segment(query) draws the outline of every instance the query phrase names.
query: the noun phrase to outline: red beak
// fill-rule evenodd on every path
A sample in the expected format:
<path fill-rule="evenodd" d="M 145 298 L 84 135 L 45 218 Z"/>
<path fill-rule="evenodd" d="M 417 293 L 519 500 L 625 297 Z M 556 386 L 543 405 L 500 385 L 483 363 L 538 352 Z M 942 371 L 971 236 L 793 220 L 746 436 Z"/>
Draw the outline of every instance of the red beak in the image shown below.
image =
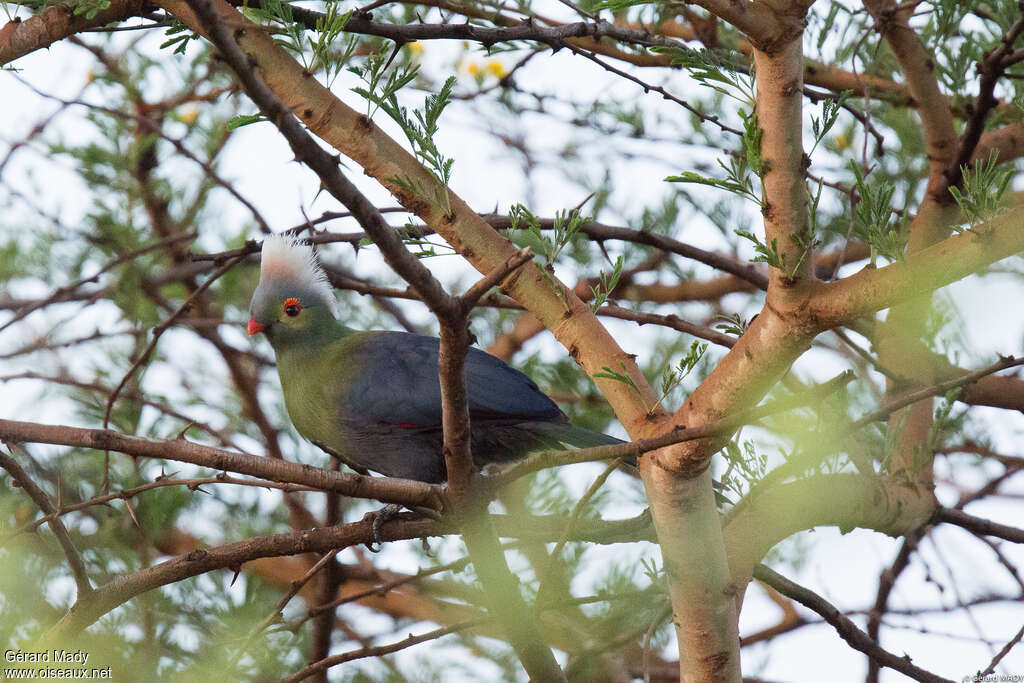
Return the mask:
<path fill-rule="evenodd" d="M 265 326 L 252 317 L 248 324 L 247 330 L 249 335 L 254 335 L 264 331 L 265 330 Z"/>

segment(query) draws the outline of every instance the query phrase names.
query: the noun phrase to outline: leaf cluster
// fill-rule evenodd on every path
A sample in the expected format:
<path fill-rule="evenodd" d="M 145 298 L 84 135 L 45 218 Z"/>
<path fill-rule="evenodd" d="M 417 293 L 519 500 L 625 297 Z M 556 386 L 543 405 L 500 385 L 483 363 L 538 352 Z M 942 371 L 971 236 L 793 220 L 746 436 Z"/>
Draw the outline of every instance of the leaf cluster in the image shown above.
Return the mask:
<path fill-rule="evenodd" d="M 950 187 L 950 191 L 966 218 L 970 229 L 998 214 L 1006 207 L 1005 195 L 1014 174 L 1014 168 L 997 164 L 998 151 L 993 149 L 988 159 L 977 162 L 973 168 L 966 166 L 961 167 L 962 179 L 962 189 L 955 186 Z"/>
<path fill-rule="evenodd" d="M 399 125 L 413 149 L 413 153 L 424 165 L 439 185 L 431 190 L 436 204 L 442 207 L 446 213 L 451 211 L 449 194 L 447 188 L 450 183 L 454 159 L 445 156 L 438 148 L 435 139 L 441 115 L 450 103 L 456 80 L 455 76 L 448 77 L 437 93 L 428 94 L 421 109 L 411 111 L 399 103 L 398 94 L 400 90 L 414 80 L 418 72 L 419 66 L 407 64 L 387 72 L 388 65 L 382 52 L 368 58 L 365 66 L 352 66 L 349 70 L 357 75 L 366 83 L 366 87 L 357 87 L 352 90 L 368 101 L 368 117 L 372 117 L 375 107 L 380 108 Z M 402 176 L 391 179 L 402 187 L 418 193 L 421 189 L 414 179 Z"/>
<path fill-rule="evenodd" d="M 891 261 L 902 260 L 906 241 L 906 236 L 900 224 L 892 221 L 893 212 L 892 203 L 895 186 L 889 183 L 868 183 L 860 166 L 851 160 L 849 165 L 855 176 L 858 200 L 854 207 L 854 232 L 871 247 L 871 261 L 874 265 L 879 255 Z"/>
<path fill-rule="evenodd" d="M 691 183 L 716 187 L 751 201 L 759 206 L 763 206 L 763 198 L 754 188 L 751 172 L 761 179 L 767 170 L 761 151 L 763 132 L 758 124 L 757 115 L 740 109 L 739 113 L 743 121 L 743 135 L 741 139 L 741 152 L 727 155 L 727 162 L 716 158 L 716 162 L 725 173 L 725 178 L 717 178 L 703 175 L 694 171 L 685 171 L 679 174 L 666 177 L 664 181 L 679 183 Z"/>
<path fill-rule="evenodd" d="M 722 452 L 726 462 L 726 469 L 720 478 L 723 493 L 731 493 L 738 497 L 744 495 L 752 485 L 764 478 L 768 468 L 768 461 L 767 456 L 763 451 L 759 451 L 753 441 L 745 440 L 741 445 L 734 441 L 727 442 Z"/>
<path fill-rule="evenodd" d="M 513 233 L 523 229 L 530 237 L 530 246 L 543 258 L 547 265 L 553 266 L 563 251 L 576 237 L 585 223 L 592 221 L 591 217 L 582 214 L 578 208 L 556 211 L 550 231 L 542 229 L 541 220 L 522 204 L 518 203 L 511 207 L 509 214 L 511 224 L 510 229 Z"/>
<path fill-rule="evenodd" d="M 599 282 L 597 286 L 589 286 L 594 300 L 591 303 L 591 310 L 595 312 L 607 301 L 612 291 L 616 288 L 621 277 L 623 265 L 623 258 L 620 254 L 617 258 L 611 273 L 607 275 L 603 270 L 599 275 Z"/>

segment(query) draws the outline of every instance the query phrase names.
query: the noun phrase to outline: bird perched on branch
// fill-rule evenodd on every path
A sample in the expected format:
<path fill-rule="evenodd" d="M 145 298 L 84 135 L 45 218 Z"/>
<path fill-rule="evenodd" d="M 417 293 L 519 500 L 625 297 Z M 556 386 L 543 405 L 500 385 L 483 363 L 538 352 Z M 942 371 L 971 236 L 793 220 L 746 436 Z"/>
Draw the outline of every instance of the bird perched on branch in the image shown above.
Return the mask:
<path fill-rule="evenodd" d="M 288 414 L 301 435 L 358 471 L 439 483 L 446 479 L 442 442 L 442 414 L 438 362 L 439 339 L 394 331 L 354 331 L 338 321 L 333 293 L 311 247 L 290 238 L 271 236 L 263 243 L 260 279 L 250 304 L 249 334 L 265 333 L 274 350 Z M 481 350 L 470 348 L 465 361 L 465 379 L 471 423 L 471 450 L 477 466 L 516 460 L 533 451 L 621 443 L 618 439 L 569 424 L 564 413 L 527 376 Z"/>

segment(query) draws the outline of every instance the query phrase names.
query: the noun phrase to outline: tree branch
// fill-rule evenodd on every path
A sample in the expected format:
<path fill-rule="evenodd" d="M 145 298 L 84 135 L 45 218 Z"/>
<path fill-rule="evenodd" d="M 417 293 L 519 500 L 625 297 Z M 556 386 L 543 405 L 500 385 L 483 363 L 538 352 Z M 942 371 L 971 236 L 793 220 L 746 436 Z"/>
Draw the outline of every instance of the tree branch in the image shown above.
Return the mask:
<path fill-rule="evenodd" d="M 754 50 L 757 97 L 756 114 L 761 136 L 759 153 L 763 167 L 762 178 L 765 243 L 776 248 L 784 269 L 770 268 L 769 305 L 778 306 L 801 295 L 812 272 L 808 211 L 802 138 L 802 32 L 772 54 Z"/>
<path fill-rule="evenodd" d="M 79 598 L 66 615 L 44 635 L 44 641 L 56 643 L 65 641 L 114 608 L 149 590 L 217 569 L 234 568 L 258 558 L 283 556 L 309 552 L 323 553 L 373 541 L 373 519 L 367 519 L 339 526 L 310 529 L 254 538 L 213 548 L 196 550 L 115 580 Z M 449 531 L 441 523 L 431 520 L 409 520 L 402 519 L 389 521 L 381 526 L 380 532 L 384 540 L 398 540 L 438 535 Z"/>
<path fill-rule="evenodd" d="M 866 635 L 855 623 L 841 613 L 836 607 L 814 592 L 793 582 L 763 565 L 758 565 L 753 572 L 756 578 L 822 616 L 852 648 L 862 652 L 878 663 L 906 675 L 914 680 L 924 683 L 952 683 L 952 681 L 935 675 L 913 664 L 908 656 L 898 656 L 883 649 Z"/>
<path fill-rule="evenodd" d="M 908 566 L 912 555 L 921 539 L 927 531 L 927 527 L 923 527 L 906 535 L 891 565 L 881 572 L 875 602 L 867 612 L 867 634 L 873 641 L 880 642 L 880 633 L 883 617 L 888 607 L 888 601 L 896 582 L 900 575 Z M 875 659 L 868 657 L 868 672 L 866 678 L 866 683 L 877 683 L 881 667 Z"/>
<path fill-rule="evenodd" d="M 935 521 L 950 523 L 964 528 L 977 534 L 993 536 L 1016 543 L 1024 543 L 1024 529 L 1002 524 L 986 519 L 974 516 L 957 509 L 940 507 L 935 512 Z"/>
<path fill-rule="evenodd" d="M 450 296 L 422 263 L 407 250 L 395 231 L 388 226 L 380 213 L 340 171 L 338 162 L 314 141 L 258 74 L 252 60 L 233 37 L 245 35 L 246 29 L 235 29 L 234 36 L 227 26 L 235 24 L 219 14 L 210 0 L 189 0 L 189 6 L 195 13 L 205 33 L 235 72 L 247 93 L 286 138 L 297 157 L 317 173 L 326 189 L 352 212 L 380 248 L 389 265 L 422 296 L 442 324 L 438 364 L 440 377 L 445 457 L 449 470 L 450 488 L 457 512 L 470 512 L 461 520 L 467 545 L 487 594 L 492 614 L 504 624 L 511 643 L 529 674 L 539 680 L 561 681 L 564 676 L 550 649 L 542 640 L 531 613 L 517 592 L 516 585 L 485 514 L 486 504 L 468 506 L 473 467 L 469 444 L 469 414 L 462 367 L 470 341 L 465 319 L 468 311 L 461 301 Z M 521 254 L 515 253 L 502 266 L 526 263 Z"/>
<path fill-rule="evenodd" d="M 183 439 L 155 440 L 121 434 L 113 431 L 0 420 L 0 440 L 6 441 L 43 443 L 120 452 L 139 457 L 165 459 L 188 463 L 221 471 L 229 471 L 276 481 L 304 485 L 353 497 L 374 499 L 414 507 L 440 509 L 441 487 L 397 478 L 384 478 L 342 473 L 326 469 L 275 459 L 228 451 L 190 442 Z"/>
<path fill-rule="evenodd" d="M 838 281 L 818 285 L 807 303 L 807 317 L 821 330 L 845 323 L 881 309 L 888 308 L 957 281 L 980 271 L 995 262 L 1024 251 L 1024 213 L 1010 212 L 992 219 L 978 228 L 955 235 L 916 253 L 908 254 L 904 260 L 876 269 L 866 268 L 851 276 Z"/>
<path fill-rule="evenodd" d="M 340 664 L 362 658 L 377 657 L 400 651 L 421 643 L 439 639 L 443 636 L 469 629 L 484 623 L 489 618 L 478 618 L 463 621 L 452 625 L 439 628 L 416 636 L 410 635 L 401 641 L 386 645 L 361 648 L 357 650 L 327 657 L 310 665 L 291 676 L 283 679 L 281 683 L 297 683 L 317 673 L 324 672 L 329 668 Z"/>
<path fill-rule="evenodd" d="M 111 0 L 109 5 L 92 16 L 87 18 L 86 13 L 75 14 L 70 6 L 62 5 L 55 5 L 23 21 L 15 20 L 9 23 L 0 30 L 0 64 L 6 64 L 13 60 L 37 50 L 46 48 L 56 42 L 74 34 L 93 27 L 98 27 L 150 12 L 155 7 L 146 0 Z"/>
<path fill-rule="evenodd" d="M 48 523 L 63 551 L 75 581 L 79 599 L 89 594 L 93 590 L 83 561 L 58 513 L 58 509 L 52 502 L 49 497 L 31 478 L 14 458 L 0 449 L 0 466 L 9 473 L 15 483 L 23 489 L 49 519 Z"/>
<path fill-rule="evenodd" d="M 932 56 L 908 22 L 915 8 L 904 3 L 898 5 L 890 0 L 866 0 L 865 5 L 875 20 L 877 28 L 890 46 L 900 65 L 911 95 L 918 105 L 917 111 L 921 119 L 929 163 L 928 197 L 924 203 L 953 204 L 944 175 L 955 157 L 957 141 L 952 112 L 949 101 L 941 91 L 935 73 Z M 930 244 L 942 226 L 939 221 L 921 220 L 923 230 L 911 230 L 928 234 L 921 235 L 922 245 Z M 926 206 L 922 207 L 923 213 L 931 215 Z"/>
<path fill-rule="evenodd" d="M 843 531 L 858 528 L 872 529 L 894 537 L 911 534 L 931 519 L 936 507 L 936 502 L 931 492 L 879 477 L 869 477 L 856 474 L 834 474 L 815 476 L 780 485 L 759 494 L 748 496 L 746 503 L 735 508 L 736 514 L 730 516 L 725 527 L 725 539 L 733 581 L 740 597 L 756 566 L 777 543 L 798 532 L 818 526 L 837 526 Z"/>

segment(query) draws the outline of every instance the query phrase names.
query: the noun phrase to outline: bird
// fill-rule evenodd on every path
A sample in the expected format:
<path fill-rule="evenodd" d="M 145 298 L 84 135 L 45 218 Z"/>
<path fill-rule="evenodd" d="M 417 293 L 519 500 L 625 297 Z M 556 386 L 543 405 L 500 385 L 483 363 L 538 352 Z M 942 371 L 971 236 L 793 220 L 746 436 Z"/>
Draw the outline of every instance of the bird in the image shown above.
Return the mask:
<path fill-rule="evenodd" d="M 273 348 L 288 416 L 300 435 L 360 473 L 372 472 L 435 484 L 446 481 L 443 447 L 441 392 L 438 371 L 439 338 L 405 332 L 350 329 L 339 318 L 333 291 L 312 247 L 291 236 L 272 235 L 263 240 L 259 281 L 251 299 L 248 334 L 264 334 Z M 516 461 L 538 450 L 581 448 L 620 443 L 617 438 L 570 424 L 566 415 L 529 377 L 481 349 L 470 347 L 465 359 L 464 375 L 470 419 L 471 454 L 477 467 Z"/>

